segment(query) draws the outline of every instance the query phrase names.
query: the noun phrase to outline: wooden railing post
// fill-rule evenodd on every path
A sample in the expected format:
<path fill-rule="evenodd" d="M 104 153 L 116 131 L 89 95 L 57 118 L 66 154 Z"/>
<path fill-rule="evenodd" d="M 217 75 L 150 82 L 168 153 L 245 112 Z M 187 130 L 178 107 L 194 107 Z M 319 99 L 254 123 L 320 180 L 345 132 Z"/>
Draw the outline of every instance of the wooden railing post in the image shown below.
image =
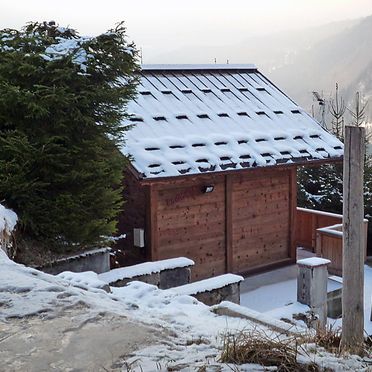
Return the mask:
<path fill-rule="evenodd" d="M 363 299 L 364 285 L 364 236 L 363 219 L 364 215 L 363 194 L 364 143 L 365 131 L 364 127 L 346 126 L 345 131 L 344 167 L 343 182 L 343 279 L 342 302 L 342 344 L 343 348 L 352 352 L 361 353 L 364 340 L 363 334 L 364 328 L 364 303 Z"/>

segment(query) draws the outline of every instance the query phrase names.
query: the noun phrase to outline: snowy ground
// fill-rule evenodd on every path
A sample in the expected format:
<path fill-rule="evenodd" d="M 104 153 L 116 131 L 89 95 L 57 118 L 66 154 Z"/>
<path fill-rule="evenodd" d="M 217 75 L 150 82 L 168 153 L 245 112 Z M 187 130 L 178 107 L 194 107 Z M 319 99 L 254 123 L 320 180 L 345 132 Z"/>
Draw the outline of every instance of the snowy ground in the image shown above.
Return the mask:
<path fill-rule="evenodd" d="M 241 305 L 271 316 L 275 318 L 288 317 L 288 313 L 292 310 L 297 311 L 301 309 L 302 305 L 297 303 L 297 265 L 291 266 L 275 270 L 262 274 L 246 278 L 244 282 L 241 286 Z M 372 292 L 372 267 L 365 265 L 365 276 L 364 301 L 365 307 L 364 311 L 365 317 L 365 329 L 368 334 L 372 336 L 372 322 L 370 319 L 371 314 Z M 341 320 L 336 320 L 328 318 L 328 323 L 334 327 L 341 327 L 342 323 Z M 328 291 L 337 289 L 338 285 L 333 281 L 329 280 L 328 285 Z"/>
<path fill-rule="evenodd" d="M 103 284 L 92 274 L 53 276 L 13 263 L 0 251 L 0 371 L 72 371 L 82 370 L 99 371 L 103 370 L 158 371 L 176 370 L 183 371 L 194 371 L 201 367 L 206 371 L 268 371 L 257 365 L 231 366 L 219 363 L 223 334 L 255 328 L 274 337 L 279 335 L 268 329 L 246 320 L 216 315 L 206 306 L 189 296 L 175 294 L 170 291 L 163 291 L 145 283 L 133 282 L 122 288 L 112 288 L 112 294 L 98 288 Z M 304 357 L 316 361 L 323 366 L 334 366 L 336 370 L 367 371 L 366 363 L 357 357 L 338 359 L 318 348 Z"/>

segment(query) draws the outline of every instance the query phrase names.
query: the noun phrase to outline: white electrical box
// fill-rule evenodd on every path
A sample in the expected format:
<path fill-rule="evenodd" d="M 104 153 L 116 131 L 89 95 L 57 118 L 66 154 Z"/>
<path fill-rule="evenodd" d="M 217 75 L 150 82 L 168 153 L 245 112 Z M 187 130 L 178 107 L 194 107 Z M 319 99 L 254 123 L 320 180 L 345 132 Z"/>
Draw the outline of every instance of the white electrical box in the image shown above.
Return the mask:
<path fill-rule="evenodd" d="M 143 248 L 145 247 L 144 230 L 145 229 L 138 228 L 134 228 L 133 232 L 134 234 L 134 246 L 137 247 Z"/>

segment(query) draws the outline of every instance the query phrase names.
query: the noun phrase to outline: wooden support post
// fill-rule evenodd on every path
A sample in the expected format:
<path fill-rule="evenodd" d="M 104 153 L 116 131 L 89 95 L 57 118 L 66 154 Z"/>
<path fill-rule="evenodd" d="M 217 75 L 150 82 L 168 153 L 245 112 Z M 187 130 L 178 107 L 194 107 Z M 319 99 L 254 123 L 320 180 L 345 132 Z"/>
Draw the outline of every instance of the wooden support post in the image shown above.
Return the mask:
<path fill-rule="evenodd" d="M 365 129 L 363 127 L 345 126 L 345 133 L 344 167 L 343 182 L 343 280 L 342 303 L 342 344 L 343 348 L 352 352 L 360 353 L 364 339 L 364 303 L 363 299 L 364 285 L 364 236 L 363 219 L 364 215 L 363 194 L 363 182 L 364 148 Z"/>
<path fill-rule="evenodd" d="M 231 175 L 226 175 L 225 178 L 225 227 L 226 225 L 225 232 L 225 238 L 226 260 L 226 273 L 230 273 L 234 272 L 233 252 L 232 235 L 233 231 L 232 219 L 233 203 L 232 196 L 233 192 L 232 187 L 233 183 Z"/>
<path fill-rule="evenodd" d="M 296 242 L 297 228 L 297 168 L 291 168 L 289 179 L 290 178 L 290 191 L 289 204 L 290 212 L 289 219 L 290 217 L 289 226 L 289 257 L 295 260 L 297 255 L 297 246 Z"/>
<path fill-rule="evenodd" d="M 146 259 L 154 261 L 159 259 L 158 250 L 158 228 L 157 219 L 158 197 L 158 190 L 155 185 L 151 185 L 147 187 L 146 198 L 147 209 L 146 214 L 146 234 L 145 238 L 146 244 Z"/>

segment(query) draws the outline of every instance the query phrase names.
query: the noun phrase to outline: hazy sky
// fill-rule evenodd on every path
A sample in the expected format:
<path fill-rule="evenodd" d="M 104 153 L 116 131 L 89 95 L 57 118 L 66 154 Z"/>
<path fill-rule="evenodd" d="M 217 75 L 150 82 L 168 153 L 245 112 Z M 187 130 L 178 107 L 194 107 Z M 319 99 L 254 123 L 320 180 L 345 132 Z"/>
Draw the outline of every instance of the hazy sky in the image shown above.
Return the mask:
<path fill-rule="evenodd" d="M 362 17 L 372 14 L 372 0 L 208 0 L 72 0 L 0 0 L 0 28 L 10 27 L 17 28 L 32 20 L 54 20 L 63 25 L 69 25 L 79 30 L 83 34 L 94 34 L 105 31 L 121 20 L 125 21 L 130 39 L 143 49 L 151 63 L 151 56 L 172 50 L 184 45 L 223 45 L 230 42 L 238 42 L 253 34 L 273 33 L 282 30 L 301 28 L 323 24 L 339 20 Z"/>

